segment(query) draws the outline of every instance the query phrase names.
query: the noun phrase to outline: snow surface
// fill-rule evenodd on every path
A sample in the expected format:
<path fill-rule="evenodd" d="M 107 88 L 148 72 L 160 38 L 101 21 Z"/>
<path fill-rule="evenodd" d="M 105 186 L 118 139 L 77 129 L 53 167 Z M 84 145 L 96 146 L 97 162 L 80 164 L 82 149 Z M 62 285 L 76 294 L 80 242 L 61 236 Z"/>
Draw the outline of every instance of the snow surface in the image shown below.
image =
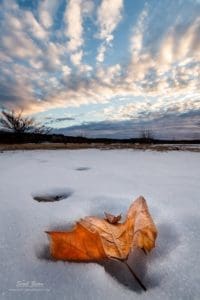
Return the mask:
<path fill-rule="evenodd" d="M 92 150 L 21 151 L 0 153 L 0 299 L 108 299 L 200 299 L 200 196 L 200 157 L 199 153 L 183 152 L 173 152 L 163 153 L 147 151 L 117 150 L 102 151 Z M 117 262 L 108 262 L 103 264 L 55 262 L 48 259 L 47 250 L 48 240 L 44 230 L 65 229 L 79 218 L 89 215 L 103 215 L 104 211 L 114 213 L 121 213 L 125 214 L 131 202 L 139 195 L 143 195 L 146 199 L 151 213 L 159 230 L 156 248 L 147 256 L 138 252 L 134 253 L 130 259 L 130 263 L 148 289 L 147 293 L 142 291 L 124 266 Z M 51 195 L 57 193 L 70 194 L 67 198 L 54 202 L 38 202 L 33 199 L 33 195 Z"/>

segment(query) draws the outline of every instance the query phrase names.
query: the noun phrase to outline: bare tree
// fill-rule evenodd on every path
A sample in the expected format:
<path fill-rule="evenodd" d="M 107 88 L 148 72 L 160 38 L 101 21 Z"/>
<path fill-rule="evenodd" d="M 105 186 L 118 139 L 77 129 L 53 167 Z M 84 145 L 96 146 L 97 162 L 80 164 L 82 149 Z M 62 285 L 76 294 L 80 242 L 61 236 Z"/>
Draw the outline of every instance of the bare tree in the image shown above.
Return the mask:
<path fill-rule="evenodd" d="M 23 112 L 22 111 L 18 113 L 14 111 L 2 110 L 0 116 L 0 125 L 2 128 L 10 130 L 16 133 L 23 133 L 25 132 L 45 134 L 49 133 L 50 129 L 36 122 L 34 118 L 28 117 L 23 116 Z"/>
<path fill-rule="evenodd" d="M 139 138 L 144 140 L 147 141 L 152 140 L 154 138 L 152 130 L 144 128 L 145 129 L 142 129 L 140 133 Z"/>

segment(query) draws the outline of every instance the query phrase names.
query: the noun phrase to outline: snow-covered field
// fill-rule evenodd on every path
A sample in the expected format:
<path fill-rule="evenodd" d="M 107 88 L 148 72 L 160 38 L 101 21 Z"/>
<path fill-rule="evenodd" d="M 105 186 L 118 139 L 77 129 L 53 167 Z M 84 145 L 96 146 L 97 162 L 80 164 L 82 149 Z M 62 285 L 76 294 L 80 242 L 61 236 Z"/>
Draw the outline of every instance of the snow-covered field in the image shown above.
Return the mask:
<path fill-rule="evenodd" d="M 61 150 L 53 151 L 21 151 L 0 153 L 0 299 L 109 299 L 175 299 L 200 299 L 200 154 L 189 152 L 172 152 L 164 153 L 146 151 L 122 150 Z M 81 217 L 89 215 L 103 215 L 104 211 L 125 214 L 131 202 L 139 195 L 143 195 L 146 199 L 151 213 L 158 228 L 159 234 L 157 241 L 157 246 L 147 257 L 139 252 L 133 255 L 130 262 L 138 275 L 147 287 L 148 291 L 144 292 L 139 289 L 136 283 L 124 266 L 117 262 L 110 262 L 103 265 L 92 263 L 81 263 L 55 262 L 47 259 L 46 250 L 48 243 L 47 237 L 44 231 L 54 229 L 64 229 Z M 32 197 L 46 195 L 66 194 L 66 199 L 54 202 L 37 202 Z"/>

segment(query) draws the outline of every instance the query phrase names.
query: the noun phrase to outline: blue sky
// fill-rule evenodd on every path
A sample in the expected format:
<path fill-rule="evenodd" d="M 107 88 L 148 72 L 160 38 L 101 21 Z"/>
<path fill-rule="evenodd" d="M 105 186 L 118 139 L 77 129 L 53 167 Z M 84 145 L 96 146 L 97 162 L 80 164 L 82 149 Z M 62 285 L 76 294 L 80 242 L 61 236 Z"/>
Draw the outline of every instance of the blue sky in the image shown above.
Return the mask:
<path fill-rule="evenodd" d="M 160 137 L 189 138 L 200 137 L 200 0 L 95 0 L 44 0 L 40 1 L 16 0 L 0 0 L 0 107 L 18 110 L 22 108 L 25 114 L 32 115 L 38 120 L 54 128 L 59 132 L 92 136 L 131 137 L 138 134 L 142 129 L 147 127 Z"/>

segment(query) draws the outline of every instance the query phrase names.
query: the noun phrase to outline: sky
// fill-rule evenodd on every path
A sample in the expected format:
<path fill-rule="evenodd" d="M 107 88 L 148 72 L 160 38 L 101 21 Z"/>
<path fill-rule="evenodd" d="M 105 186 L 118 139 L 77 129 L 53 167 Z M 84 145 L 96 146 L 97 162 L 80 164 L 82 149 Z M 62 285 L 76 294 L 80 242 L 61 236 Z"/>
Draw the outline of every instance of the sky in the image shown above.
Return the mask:
<path fill-rule="evenodd" d="M 150 130 L 155 137 L 176 139 L 187 138 L 200 138 L 200 0 L 46 0 L 0 0 L 0 108 L 23 110 L 24 114 L 32 116 L 58 133 L 96 137 L 108 137 L 123 138 L 139 136 L 143 130 Z"/>

